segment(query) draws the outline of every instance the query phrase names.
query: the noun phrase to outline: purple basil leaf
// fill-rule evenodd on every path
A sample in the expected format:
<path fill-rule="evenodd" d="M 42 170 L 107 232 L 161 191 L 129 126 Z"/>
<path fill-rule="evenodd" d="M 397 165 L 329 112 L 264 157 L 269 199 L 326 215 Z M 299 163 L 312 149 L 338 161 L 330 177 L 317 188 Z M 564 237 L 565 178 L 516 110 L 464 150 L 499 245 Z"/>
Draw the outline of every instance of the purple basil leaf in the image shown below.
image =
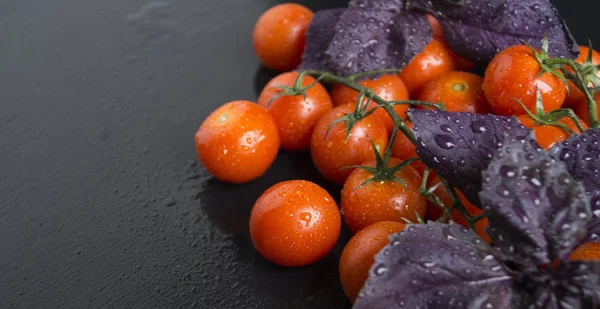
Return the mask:
<path fill-rule="evenodd" d="M 421 110 L 417 109 L 409 109 L 409 116 L 414 125 L 414 132 L 418 141 L 417 153 L 424 163 L 462 192 L 475 205 L 480 205 L 478 193 L 481 189 L 481 172 L 486 168 L 496 151 L 500 147 L 505 136 L 513 137 L 521 140 L 532 139 L 531 132 L 516 119 L 501 116 Z"/>
<path fill-rule="evenodd" d="M 600 221 L 596 218 L 592 220 L 592 221 L 588 226 L 588 237 L 587 241 L 593 241 L 600 242 Z"/>
<path fill-rule="evenodd" d="M 410 225 L 403 231 L 391 236 L 390 243 L 380 251 L 376 258 L 367 281 L 354 305 L 353 309 L 390 309 L 413 308 L 446 309 L 483 308 L 511 309 L 512 285 L 512 278 L 506 273 L 504 268 L 493 255 L 494 251 L 473 232 L 458 226 L 432 222 L 428 224 Z"/>
<path fill-rule="evenodd" d="M 553 57 L 561 57 L 576 58 L 579 53 L 578 46 L 576 42 L 556 8 L 547 0 L 433 0 L 429 1 L 418 0 L 410 3 L 413 7 L 432 12 L 440 21 L 444 34 L 445 40 L 455 52 L 466 59 L 478 62 L 486 62 L 490 60 L 501 50 L 509 46 L 522 44 L 521 39 L 540 49 L 543 37 L 547 35 L 549 39 L 549 54 Z"/>
<path fill-rule="evenodd" d="M 325 58 L 324 51 L 334 37 L 334 28 L 338 21 L 340 16 L 346 9 L 341 7 L 340 9 L 320 10 L 315 12 L 312 20 L 306 34 L 306 46 L 302 58 L 302 62 L 298 69 L 305 70 L 309 69 L 318 70 L 329 70 Z"/>
<path fill-rule="evenodd" d="M 404 8 L 405 4 L 405 0 L 351 0 L 348 6 L 351 8 L 372 9 L 385 11 L 396 12 L 401 12 Z"/>
<path fill-rule="evenodd" d="M 570 261 L 561 261 L 557 268 L 550 272 L 542 269 L 530 268 L 521 273 L 516 279 L 519 287 L 530 295 L 527 305 L 522 308 L 541 309 L 575 309 L 600 308 L 600 263 L 596 262 Z"/>
<path fill-rule="evenodd" d="M 389 68 L 402 68 L 432 40 L 432 31 L 425 15 L 421 13 L 404 11 L 398 13 L 391 10 L 384 11 L 377 9 L 349 8 L 341 16 L 334 29 L 334 36 L 325 53 L 325 58 L 331 72 L 342 75 L 351 75 L 356 73 Z"/>
<path fill-rule="evenodd" d="M 541 265 L 548 264 L 557 259 L 567 259 L 570 254 L 585 238 L 587 234 L 586 228 L 592 216 L 584 187 L 570 175 L 562 162 L 555 162 L 536 143 L 505 140 L 486 170 L 483 174 L 484 180 L 480 196 L 484 211 L 489 221 L 487 232 L 493 241 L 494 246 L 507 255 L 514 257 L 515 261 L 527 265 Z"/>

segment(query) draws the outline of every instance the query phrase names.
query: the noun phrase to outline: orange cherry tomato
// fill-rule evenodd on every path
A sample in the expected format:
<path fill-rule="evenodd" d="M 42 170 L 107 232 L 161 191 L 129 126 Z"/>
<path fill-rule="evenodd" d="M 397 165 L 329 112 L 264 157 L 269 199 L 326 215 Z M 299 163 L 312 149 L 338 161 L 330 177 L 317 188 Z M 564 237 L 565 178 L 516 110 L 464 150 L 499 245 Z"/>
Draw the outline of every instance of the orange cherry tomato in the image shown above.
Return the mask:
<path fill-rule="evenodd" d="M 569 138 L 570 134 L 566 131 L 561 128 L 555 126 L 549 125 L 545 125 L 535 124 L 535 121 L 527 115 L 521 115 L 517 117 L 522 124 L 526 127 L 533 130 L 535 138 L 538 143 L 543 149 L 547 150 L 554 146 L 556 143 L 561 142 Z M 566 125 L 574 134 L 578 134 L 582 133 L 577 127 L 575 123 L 569 118 L 565 117 L 560 120 L 560 122 Z M 584 129 L 587 129 L 587 125 L 583 122 Z"/>
<path fill-rule="evenodd" d="M 579 118 L 584 122 L 589 125 L 590 121 L 589 118 L 589 114 L 586 100 L 584 97 L 584 99 L 576 104 L 575 103 L 574 111 Z M 594 98 L 595 98 L 596 104 L 600 107 L 600 92 L 596 94 Z M 597 110 L 598 117 L 600 118 L 600 109 L 599 107 Z"/>
<path fill-rule="evenodd" d="M 483 113 L 488 113 L 492 111 L 487 103 L 482 88 L 483 78 L 473 73 L 455 71 L 446 73 L 429 82 L 421 89 L 418 100 L 436 103 L 440 102 L 444 103 L 447 111 L 460 112 Z"/>
<path fill-rule="evenodd" d="M 525 114 L 524 108 L 514 99 L 521 101 L 530 111 L 535 112 L 536 98 L 536 85 L 540 91 L 544 105 L 544 110 L 548 112 L 560 108 L 566 98 L 566 88 L 560 79 L 547 72 L 538 77 L 541 68 L 533 53 L 529 47 L 522 45 L 516 45 L 504 49 L 493 58 L 485 72 L 483 86 L 486 99 L 496 114 L 508 116 Z"/>
<path fill-rule="evenodd" d="M 600 261 L 600 242 L 588 242 L 583 244 L 574 250 L 571 255 L 569 259 L 572 260 L 595 261 Z"/>
<path fill-rule="evenodd" d="M 415 95 L 425 83 L 447 72 L 455 71 L 455 64 L 449 52 L 448 48 L 443 41 L 433 39 L 424 49 L 424 51 L 418 54 L 410 61 L 408 65 L 403 68 L 399 75 L 404 82 L 410 94 Z"/>
<path fill-rule="evenodd" d="M 264 174 L 271 165 L 277 154 L 280 145 L 280 141 L 275 122 L 272 116 L 262 107 L 252 102 L 246 101 L 233 101 L 218 108 L 206 118 L 195 135 L 196 150 L 200 161 L 207 170 L 215 177 L 225 182 L 236 183 L 244 183 L 255 179 Z"/>
<path fill-rule="evenodd" d="M 393 143 L 392 148 L 392 156 L 400 159 L 404 161 L 413 158 L 419 158 L 416 152 L 416 147 L 410 141 L 402 132 L 398 132 Z M 423 162 L 419 160 L 412 163 L 411 166 L 413 167 L 422 174 L 425 170 L 426 166 Z M 405 122 L 406 126 L 412 129 L 413 125 L 411 122 Z"/>
<path fill-rule="evenodd" d="M 437 19 L 433 16 L 430 14 L 426 14 L 426 16 L 431 27 L 434 39 L 442 40 L 444 39 L 443 32 L 441 25 Z"/>
<path fill-rule="evenodd" d="M 405 224 L 397 222 L 387 221 L 381 221 L 368 226 L 354 235 L 346 245 L 341 255 L 339 267 L 340 279 L 343 289 L 349 300 L 353 303 L 368 278 L 370 270 L 374 263 L 375 255 L 384 247 L 388 244 L 390 235 L 400 232 L 405 228 Z"/>
<path fill-rule="evenodd" d="M 258 57 L 265 66 L 277 71 L 289 71 L 295 69 L 300 63 L 306 40 L 305 34 L 313 16 L 313 12 L 301 5 L 293 3 L 285 3 L 274 6 L 262 14 L 259 18 L 254 28 L 253 35 L 253 43 L 254 49 Z"/>
<path fill-rule="evenodd" d="M 343 122 L 336 123 L 327 134 L 327 130 L 335 120 L 347 114 L 353 113 L 354 109 L 353 105 L 348 104 L 336 107 L 320 119 L 315 128 L 311 140 L 311 154 L 313 162 L 321 174 L 326 178 L 338 184 L 343 184 L 345 180 L 352 171 L 352 169 L 343 169 L 347 167 L 360 164 L 375 157 L 373 148 L 369 139 L 370 138 L 378 149 L 380 153 L 384 153 L 388 145 L 388 136 L 387 131 L 378 115 L 372 115 L 354 124 L 347 141 L 346 140 L 346 128 Z"/>
<path fill-rule="evenodd" d="M 404 83 L 398 75 L 394 74 L 388 74 L 374 79 L 365 79 L 359 82 L 360 85 L 372 89 L 375 94 L 387 101 L 409 100 L 409 93 Z M 342 105 L 351 104 L 355 105 L 358 101 L 359 93 L 342 85 L 337 84 L 332 87 L 331 96 L 334 106 L 338 106 Z M 380 116 L 389 134 L 393 131 L 394 123 L 392 119 L 384 109 L 380 108 L 373 113 Z M 405 119 L 407 110 L 410 105 L 395 105 L 394 110 L 401 118 Z M 369 109 L 379 106 L 374 102 L 370 102 Z M 366 98 L 363 102 L 367 102 Z"/>
<path fill-rule="evenodd" d="M 471 216 L 477 216 L 482 215 L 483 211 L 470 203 L 463 193 L 457 190 L 457 194 L 463 205 L 467 211 Z M 488 243 L 491 243 L 491 239 L 485 231 L 488 225 L 488 218 L 484 218 L 475 223 L 475 230 L 482 239 Z M 433 193 L 441 200 L 445 207 L 452 207 L 452 201 L 448 192 L 444 186 L 440 185 Z M 444 210 L 428 202 L 427 209 L 428 216 L 430 220 L 435 221 L 442 217 Z M 460 211 L 454 210 L 450 215 L 453 221 L 463 226 L 468 228 L 469 226 Z M 433 186 L 441 183 L 440 179 L 436 176 L 429 186 Z"/>
<path fill-rule="evenodd" d="M 309 265 L 325 257 L 337 243 L 341 227 L 341 217 L 337 205 L 328 192 L 314 183 L 302 180 L 293 180 L 279 183 L 266 190 L 255 203 L 250 216 L 250 234 L 257 251 L 268 260 L 278 265 L 294 267 Z"/>
<path fill-rule="evenodd" d="M 281 142 L 281 148 L 294 151 L 309 149 L 312 132 L 316 124 L 321 117 L 333 108 L 332 102 L 326 89 L 319 82 L 306 91 L 306 99 L 302 95 L 290 96 L 280 96 L 273 100 L 270 105 L 268 104 L 273 96 L 282 90 L 275 87 L 285 86 L 292 87 L 299 74 L 296 72 L 288 72 L 275 77 L 267 84 L 261 93 L 258 100 L 258 104 L 266 108 L 268 106 L 268 110 L 273 116 L 277 125 Z M 302 81 L 302 86 L 305 87 L 315 82 L 315 79 L 309 76 L 305 76 Z"/>
<path fill-rule="evenodd" d="M 578 88 L 568 79 L 568 87 L 569 91 L 565 99 L 564 107 L 573 107 L 577 106 L 579 102 L 585 102 L 585 96 L 583 92 Z M 579 46 L 580 54 L 575 60 L 575 62 L 582 64 L 586 61 L 589 53 L 589 48 L 584 46 Z M 595 65 L 600 65 L 600 55 L 597 51 L 593 50 L 592 53 L 592 63 Z M 564 68 L 572 73 L 574 71 L 569 67 Z M 598 72 L 596 77 L 600 78 L 600 72 Z"/>
<path fill-rule="evenodd" d="M 426 199 L 419 193 L 422 177 L 418 171 L 411 166 L 406 166 L 394 175 L 399 178 L 404 180 L 406 186 L 396 181 L 388 180 L 369 183 L 361 187 L 364 182 L 373 177 L 371 173 L 361 168 L 356 168 L 345 182 L 341 195 L 341 206 L 344 219 L 350 230 L 355 233 L 369 225 L 382 221 L 404 222 L 403 218 L 417 223 L 417 214 L 423 219 L 426 212 Z M 390 167 L 400 164 L 402 160 L 392 157 L 388 163 Z M 375 167 L 375 161 L 373 160 L 362 165 Z"/>

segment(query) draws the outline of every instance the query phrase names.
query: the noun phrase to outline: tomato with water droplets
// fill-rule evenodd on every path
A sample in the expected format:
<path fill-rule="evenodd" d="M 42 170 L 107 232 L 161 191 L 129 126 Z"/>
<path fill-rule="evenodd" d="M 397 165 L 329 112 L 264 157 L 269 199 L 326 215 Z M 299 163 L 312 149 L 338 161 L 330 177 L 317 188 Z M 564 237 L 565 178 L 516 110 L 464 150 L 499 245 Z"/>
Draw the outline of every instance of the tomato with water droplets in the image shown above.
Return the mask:
<path fill-rule="evenodd" d="M 375 255 L 385 247 L 389 242 L 389 236 L 395 234 L 405 229 L 405 224 L 391 221 L 381 221 L 368 226 L 355 234 L 345 246 L 340 258 L 339 269 L 341 283 L 344 291 L 350 301 L 354 302 L 360 291 L 368 278 L 370 270 L 374 263 Z"/>
<path fill-rule="evenodd" d="M 209 173 L 223 181 L 233 183 L 244 183 L 255 179 L 264 174 L 274 161 L 280 146 L 280 141 L 275 122 L 272 116 L 262 107 L 252 102 L 246 101 L 233 101 L 220 107 L 209 115 L 204 121 L 195 135 L 195 141 L 197 154 L 200 161 Z"/>
<path fill-rule="evenodd" d="M 536 86 L 539 90 L 542 96 L 545 113 L 561 108 L 566 96 L 566 87 L 560 79 L 549 72 L 540 75 L 541 67 L 532 50 L 524 45 L 516 45 L 504 49 L 494 57 L 488 66 L 484 74 L 483 89 L 486 99 L 496 114 L 507 116 L 526 114 L 525 110 L 516 100 L 521 101 L 526 108 L 535 114 L 536 98 Z"/>
<path fill-rule="evenodd" d="M 266 190 L 255 203 L 250 216 L 250 235 L 258 252 L 268 260 L 279 265 L 293 267 L 305 266 L 316 262 L 324 257 L 330 252 L 337 242 L 341 227 L 341 217 L 336 203 L 326 190 L 311 182 L 300 180 L 292 180 L 279 183 Z"/>
<path fill-rule="evenodd" d="M 409 93 L 404 83 L 398 75 L 394 74 L 387 74 L 374 79 L 365 79 L 359 82 L 359 84 L 372 90 L 378 96 L 387 101 L 400 101 L 409 99 Z M 347 87 L 337 84 L 332 87 L 331 98 L 335 106 L 350 104 L 357 104 L 359 93 Z M 380 116 L 389 134 L 394 129 L 394 121 L 384 109 L 380 108 L 373 113 Z M 394 110 L 401 118 L 405 119 L 409 105 L 395 105 Z M 369 105 L 369 110 L 378 106 L 375 102 L 371 101 Z M 367 99 L 362 100 L 365 104 Z"/>
<path fill-rule="evenodd" d="M 392 156 L 398 158 L 402 160 L 407 160 L 413 158 L 419 158 L 416 152 L 416 147 L 402 132 L 398 132 L 391 147 L 392 147 Z M 420 160 L 411 163 L 411 165 L 416 168 L 422 175 L 426 168 L 426 165 Z M 412 122 L 405 122 L 405 124 L 408 128 L 412 130 L 413 126 Z"/>
<path fill-rule="evenodd" d="M 304 50 L 306 38 L 306 32 L 313 16 L 313 12 L 307 8 L 299 4 L 293 3 L 283 3 L 275 6 L 269 9 L 261 15 L 255 25 L 253 32 L 253 43 L 254 49 L 258 57 L 265 66 L 277 71 L 289 71 L 295 69 L 301 62 L 301 57 Z"/>
<path fill-rule="evenodd" d="M 341 196 L 341 206 L 344 219 L 350 230 L 355 233 L 369 225 L 381 221 L 387 221 L 404 222 L 404 218 L 412 222 L 417 222 L 417 216 L 424 218 L 426 211 L 426 201 L 419 191 L 422 177 L 418 171 L 409 165 L 395 173 L 396 177 L 403 180 L 406 185 L 392 179 L 373 182 L 363 185 L 368 180 L 374 176 L 372 173 L 362 168 L 356 168 L 345 182 Z M 404 161 L 392 157 L 388 163 L 388 167 L 393 167 Z M 375 167 L 375 161 L 371 160 L 362 165 Z"/>
<path fill-rule="evenodd" d="M 259 97 L 258 104 L 266 108 L 273 116 L 278 128 L 282 148 L 288 150 L 296 151 L 309 149 L 312 132 L 316 124 L 321 117 L 333 108 L 331 100 L 327 91 L 320 83 L 316 83 L 306 91 L 306 98 L 301 94 L 293 96 L 280 96 L 272 100 L 273 97 L 282 91 L 280 87 L 285 86 L 292 87 L 297 78 L 300 73 L 294 72 L 289 72 L 277 76 L 270 81 L 264 88 Z M 307 87 L 316 81 L 310 76 L 304 76 L 302 82 L 302 87 Z"/>
<path fill-rule="evenodd" d="M 458 112 L 464 112 L 479 113 L 483 114 L 492 112 L 484 96 L 482 88 L 483 79 L 479 76 L 473 73 L 453 71 L 443 74 L 437 78 L 428 82 L 421 90 L 417 100 L 435 103 L 443 103 L 447 111 Z"/>
<path fill-rule="evenodd" d="M 416 95 L 422 86 L 429 81 L 445 73 L 450 72 L 455 70 L 455 63 L 449 52 L 449 49 L 444 42 L 436 39 L 434 39 L 427 45 L 426 45 L 423 51 L 415 56 L 402 70 L 399 75 L 405 84 L 408 90 L 411 95 Z"/>
<path fill-rule="evenodd" d="M 527 128 L 532 129 L 536 140 L 543 149 L 547 150 L 553 147 L 556 143 L 561 142 L 569 138 L 571 134 L 562 128 L 551 125 L 538 124 L 528 115 L 521 115 L 516 118 Z M 559 123 L 566 125 L 574 134 L 580 134 L 581 132 L 578 128 L 573 120 L 567 117 L 559 119 Z M 587 129 L 587 125 L 583 122 L 584 129 Z"/>
<path fill-rule="evenodd" d="M 572 108 L 575 107 L 586 100 L 583 92 L 578 88 L 575 85 L 572 81 L 568 80 L 568 87 L 569 91 L 565 99 L 564 107 L 568 107 Z M 584 46 L 579 46 L 580 54 L 574 61 L 582 65 L 588 58 L 589 48 Z M 592 65 L 600 65 L 600 53 L 592 49 Z M 571 67 L 565 66 L 565 69 L 570 72 L 574 72 Z M 600 78 L 600 69 L 596 73 L 596 77 Z M 594 86 L 591 82 L 589 86 Z"/>
<path fill-rule="evenodd" d="M 311 157 L 316 167 L 325 178 L 338 184 L 343 184 L 347 177 L 352 171 L 348 166 L 357 165 L 375 158 L 374 151 L 370 140 L 372 140 L 375 146 L 382 154 L 388 148 L 388 136 L 387 131 L 379 116 L 373 114 L 355 123 L 346 142 L 346 128 L 344 122 L 339 122 L 331 127 L 329 134 L 327 132 L 332 123 L 337 119 L 354 112 L 355 107 L 352 105 L 343 105 L 336 107 L 321 118 L 314 129 L 311 141 Z"/>

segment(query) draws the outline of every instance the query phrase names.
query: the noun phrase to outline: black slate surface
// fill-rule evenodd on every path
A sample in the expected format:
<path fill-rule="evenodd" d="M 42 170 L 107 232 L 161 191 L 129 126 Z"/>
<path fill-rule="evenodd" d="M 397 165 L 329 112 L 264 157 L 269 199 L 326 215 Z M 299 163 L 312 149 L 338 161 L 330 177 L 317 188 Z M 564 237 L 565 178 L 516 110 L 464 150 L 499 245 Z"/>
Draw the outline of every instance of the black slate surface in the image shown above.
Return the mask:
<path fill-rule="evenodd" d="M 251 34 L 256 17 L 279 1 L 257 0 L 53 0 L 0 0 L 0 209 L 0 308 L 349 308 L 337 279 L 338 254 L 349 235 L 346 231 L 335 250 L 325 260 L 306 268 L 290 269 L 273 266 L 254 251 L 247 232 L 249 209 L 262 191 L 278 181 L 294 178 L 313 180 L 335 193 L 339 189 L 326 183 L 314 169 L 307 154 L 282 153 L 265 177 L 244 186 L 225 185 L 210 178 L 197 163 L 192 137 L 205 116 L 219 105 L 235 99 L 255 99 L 258 91 L 273 74 L 260 66 L 252 51 Z M 555 1 L 580 43 L 590 38 L 600 46 L 596 1 Z M 314 9 L 343 6 L 346 1 L 314 1 L 299 1 Z"/>

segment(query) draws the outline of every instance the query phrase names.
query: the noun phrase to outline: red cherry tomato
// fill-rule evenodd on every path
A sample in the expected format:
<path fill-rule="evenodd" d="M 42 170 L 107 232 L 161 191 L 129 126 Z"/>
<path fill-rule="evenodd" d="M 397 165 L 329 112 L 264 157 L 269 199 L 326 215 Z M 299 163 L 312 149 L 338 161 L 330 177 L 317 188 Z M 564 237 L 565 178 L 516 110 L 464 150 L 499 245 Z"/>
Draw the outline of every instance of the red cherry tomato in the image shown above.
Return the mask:
<path fill-rule="evenodd" d="M 548 112 L 560 108 L 566 97 L 566 88 L 560 79 L 548 72 L 538 77 L 541 68 L 533 53 L 529 47 L 522 45 L 516 45 L 504 49 L 493 58 L 485 72 L 483 86 L 486 99 L 496 114 L 508 116 L 525 114 L 524 108 L 514 99 L 521 101 L 530 111 L 535 112 L 536 96 L 536 85 L 540 91 L 544 105 L 544 110 Z"/>
<path fill-rule="evenodd" d="M 294 151 L 301 150 L 308 150 L 310 147 L 310 141 L 313 129 L 320 118 L 333 108 L 331 100 L 327 91 L 319 82 L 306 91 L 306 99 L 302 95 L 290 96 L 280 96 L 273 100 L 270 105 L 268 104 L 272 97 L 282 90 L 275 87 L 285 86 L 292 87 L 298 76 L 298 72 L 288 72 L 280 75 L 271 80 L 265 87 L 261 93 L 258 100 L 258 104 L 264 107 L 268 106 L 268 110 L 273 116 L 277 125 L 281 142 L 281 148 Z M 309 76 L 304 76 L 301 86 L 305 87 L 315 82 L 315 79 Z"/>
<path fill-rule="evenodd" d="M 574 107 L 578 105 L 578 103 L 585 101 L 585 96 L 583 92 L 577 88 L 569 79 L 568 84 L 569 92 L 568 92 L 564 103 L 564 107 Z M 582 64 L 586 61 L 589 52 L 589 48 L 584 46 L 579 46 L 580 54 L 575 60 L 575 62 Z M 600 55 L 597 51 L 593 50 L 592 53 L 592 63 L 595 65 L 600 65 Z M 574 71 L 569 67 L 564 68 L 572 73 Z M 597 73 L 598 78 L 600 78 L 600 72 Z"/>
<path fill-rule="evenodd" d="M 434 39 L 442 40 L 444 39 L 443 32 L 441 25 L 437 19 L 433 16 L 430 14 L 426 14 L 426 16 L 431 27 Z"/>
<path fill-rule="evenodd" d="M 449 52 L 448 48 L 443 41 L 433 39 L 424 49 L 424 51 L 418 54 L 410 61 L 408 65 L 403 68 L 399 75 L 404 82 L 410 94 L 412 95 L 416 94 L 425 83 L 447 72 L 455 71 L 455 64 Z"/>
<path fill-rule="evenodd" d="M 375 79 L 365 79 L 359 82 L 360 85 L 372 89 L 375 94 L 387 101 L 392 101 L 409 100 L 409 95 L 402 79 L 395 74 L 388 74 Z M 337 84 L 332 87 L 331 96 L 334 106 L 338 106 L 342 105 L 351 104 L 355 105 L 358 100 L 359 93 L 342 85 Z M 380 116 L 389 134 L 393 131 L 394 123 L 392 119 L 384 109 L 380 108 L 373 113 Z M 409 106 L 407 105 L 395 105 L 394 110 L 402 119 L 406 118 L 406 112 Z M 369 106 L 371 109 L 377 106 L 377 103 L 371 102 Z"/>
<path fill-rule="evenodd" d="M 429 82 L 421 89 L 418 100 L 436 103 L 440 102 L 444 103 L 447 111 L 460 112 L 483 113 L 488 113 L 492 111 L 487 103 L 482 88 L 483 79 L 478 75 L 471 73 L 454 71 L 446 73 Z"/>
<path fill-rule="evenodd" d="M 326 256 L 337 243 L 341 227 L 341 218 L 338 207 L 333 199 L 324 189 L 313 183 L 301 180 L 293 180 L 279 183 L 266 190 L 256 202 L 251 212 L 250 219 L 250 235 L 257 250 L 268 260 L 279 265 L 294 267 L 309 265 Z"/>
<path fill-rule="evenodd" d="M 374 257 L 380 250 L 388 244 L 390 235 L 400 232 L 405 228 L 405 224 L 397 222 L 385 221 L 372 224 L 355 234 L 346 245 L 341 255 L 339 267 L 340 279 L 343 289 L 349 300 L 353 303 L 368 278 L 370 270 L 374 263 Z"/>
<path fill-rule="evenodd" d="M 210 174 L 223 181 L 233 183 L 244 183 L 255 179 L 262 175 L 269 168 L 276 156 L 280 145 L 280 141 L 275 122 L 272 116 L 262 107 L 252 102 L 246 101 L 233 101 L 220 107 L 208 116 L 202 124 L 195 136 L 196 150 L 200 161 Z"/>
<path fill-rule="evenodd" d="M 460 191 L 456 192 L 463 205 L 469 214 L 474 217 L 480 215 L 484 212 L 472 204 L 467 199 Z M 484 218 L 475 223 L 475 230 L 482 239 L 488 243 L 491 243 L 491 239 L 485 231 L 488 225 L 488 218 Z M 433 193 L 441 200 L 445 207 L 452 207 L 452 201 L 448 192 L 444 186 L 440 185 Z M 435 221 L 442 217 L 444 210 L 428 202 L 427 209 L 428 216 L 430 220 Z M 458 210 L 454 210 L 450 215 L 453 221 L 463 226 L 468 228 L 469 226 L 463 215 Z M 441 183 L 440 178 L 435 177 L 429 186 L 433 186 Z"/>
<path fill-rule="evenodd" d="M 572 253 L 569 259 L 572 260 L 595 261 L 600 261 L 600 242 L 587 242 L 575 249 Z"/>
<path fill-rule="evenodd" d="M 426 199 L 419 193 L 422 177 L 418 171 L 411 166 L 407 166 L 394 174 L 405 182 L 406 186 L 398 182 L 390 180 L 372 182 L 360 187 L 364 182 L 373 177 L 371 173 L 361 168 L 355 169 L 345 182 L 341 196 L 341 206 L 344 219 L 350 230 L 355 233 L 369 225 L 382 221 L 404 222 L 403 218 L 417 223 L 417 214 L 423 219 L 426 211 Z M 391 158 L 388 166 L 395 166 L 401 163 L 401 159 Z M 374 160 L 362 165 L 374 167 L 376 162 Z"/>
<path fill-rule="evenodd" d="M 378 115 L 372 115 L 354 124 L 347 141 L 345 124 L 342 122 L 335 124 L 327 135 L 327 130 L 334 121 L 339 118 L 354 111 L 354 105 L 344 105 L 336 107 L 321 118 L 314 129 L 311 141 L 311 154 L 313 162 L 321 174 L 326 178 L 338 184 L 343 184 L 345 180 L 352 171 L 352 169 L 342 169 L 350 166 L 360 164 L 375 157 L 373 148 L 369 139 L 370 138 L 381 153 L 384 153 L 388 145 L 388 136 L 387 131 Z"/>
<path fill-rule="evenodd" d="M 416 152 L 416 147 L 410 141 L 402 132 L 398 132 L 395 138 L 394 142 L 392 146 L 392 156 L 400 159 L 404 161 L 413 158 L 419 158 Z M 412 163 L 411 166 L 421 173 L 422 175 L 426 168 L 426 165 L 419 160 Z M 409 122 L 405 122 L 406 126 L 412 130 L 413 124 Z"/>
<path fill-rule="evenodd" d="M 253 33 L 253 41 L 254 49 L 258 57 L 265 66 L 277 71 L 289 71 L 295 69 L 300 63 L 305 44 L 305 34 L 314 14 L 307 8 L 301 5 L 293 3 L 286 3 L 277 5 L 269 9 L 260 16 L 255 26 Z"/>
<path fill-rule="evenodd" d="M 590 121 L 589 118 L 589 114 L 586 100 L 584 98 L 583 100 L 576 104 L 575 105 L 574 110 L 577 116 L 583 121 L 587 124 L 589 125 Z M 595 97 L 596 105 L 600 107 L 600 92 L 596 93 Z M 597 110 L 598 117 L 600 118 L 600 109 L 599 107 Z"/>
<path fill-rule="evenodd" d="M 527 115 L 521 115 L 517 117 L 522 124 L 526 127 L 533 130 L 535 138 L 538 143 L 543 149 L 547 150 L 554 146 L 556 143 L 561 142 L 569 138 L 570 134 L 566 131 L 561 128 L 555 126 L 549 125 L 545 125 L 535 124 L 535 121 Z M 573 121 L 569 118 L 565 117 L 560 120 L 560 122 L 566 125 L 575 134 L 580 134 L 581 132 Z M 587 125 L 583 124 L 585 129 L 587 129 Z"/>

